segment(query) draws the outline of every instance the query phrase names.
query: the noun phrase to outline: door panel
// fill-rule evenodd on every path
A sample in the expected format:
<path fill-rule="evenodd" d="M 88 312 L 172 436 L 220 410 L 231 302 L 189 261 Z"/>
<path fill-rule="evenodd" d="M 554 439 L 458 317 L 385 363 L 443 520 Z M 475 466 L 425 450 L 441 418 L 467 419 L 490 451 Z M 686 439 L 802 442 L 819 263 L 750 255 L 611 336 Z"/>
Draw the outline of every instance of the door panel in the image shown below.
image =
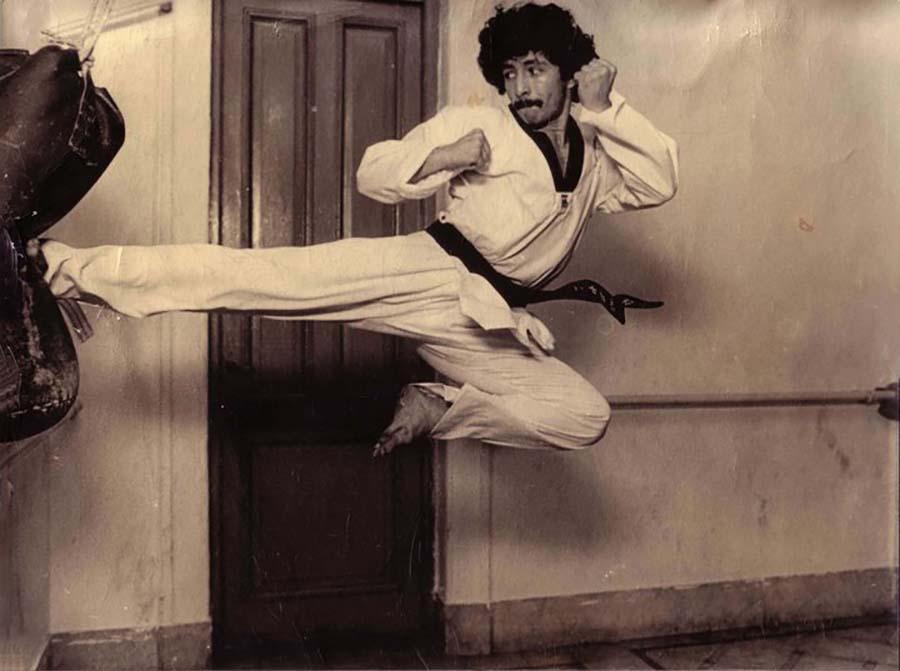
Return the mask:
<path fill-rule="evenodd" d="M 372 443 L 389 420 L 400 386 L 424 375 L 409 343 L 332 324 L 276 320 L 254 315 L 217 316 L 212 326 L 211 399 L 214 539 L 214 616 L 218 646 L 303 641 L 310 635 L 409 636 L 428 628 L 430 614 L 431 556 L 430 445 L 414 445 L 382 461 L 370 458 Z M 420 202 L 386 207 L 357 194 L 355 169 L 369 144 L 401 135 L 421 120 L 426 107 L 421 64 L 434 62 L 424 45 L 425 5 L 420 2 L 391 3 L 326 0 L 230 0 L 218 4 L 219 83 L 218 190 L 221 241 L 229 246 L 258 247 L 317 244 L 349 236 L 393 235 L 418 229 L 427 223 L 431 207 Z"/>
<path fill-rule="evenodd" d="M 307 106 L 304 102 L 308 95 L 309 63 L 306 57 L 309 46 L 309 21 L 276 19 L 264 17 L 252 17 L 249 26 L 251 43 L 249 121 L 250 245 L 254 247 L 304 245 L 309 200 L 307 192 L 309 140 Z M 252 317 L 250 340 L 256 384 L 267 387 L 271 393 L 293 380 L 303 379 L 303 352 L 307 328 L 302 324 Z"/>

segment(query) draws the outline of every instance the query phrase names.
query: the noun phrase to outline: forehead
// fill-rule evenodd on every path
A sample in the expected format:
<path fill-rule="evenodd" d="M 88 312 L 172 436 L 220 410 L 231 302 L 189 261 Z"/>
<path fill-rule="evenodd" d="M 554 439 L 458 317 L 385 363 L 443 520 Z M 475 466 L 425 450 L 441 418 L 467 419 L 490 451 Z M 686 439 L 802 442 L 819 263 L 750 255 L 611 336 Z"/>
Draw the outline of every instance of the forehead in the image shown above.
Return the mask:
<path fill-rule="evenodd" d="M 554 64 L 548 60 L 542 52 L 530 51 L 526 54 L 508 59 L 503 62 L 503 68 L 527 67 L 534 65 L 541 65 L 554 67 Z"/>

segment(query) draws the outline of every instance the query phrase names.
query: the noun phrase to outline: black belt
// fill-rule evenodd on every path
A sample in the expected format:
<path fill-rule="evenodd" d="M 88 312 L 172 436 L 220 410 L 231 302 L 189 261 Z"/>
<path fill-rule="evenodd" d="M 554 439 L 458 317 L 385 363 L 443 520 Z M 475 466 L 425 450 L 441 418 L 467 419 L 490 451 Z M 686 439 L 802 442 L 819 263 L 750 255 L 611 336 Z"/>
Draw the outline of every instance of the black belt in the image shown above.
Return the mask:
<path fill-rule="evenodd" d="M 497 271 L 474 246 L 453 224 L 437 221 L 428 226 L 426 230 L 447 253 L 459 259 L 470 272 L 483 276 L 504 299 L 510 307 L 524 307 L 531 304 L 554 300 L 581 300 L 600 304 L 621 324 L 625 324 L 625 309 L 651 309 L 663 306 L 663 301 L 650 301 L 624 294 L 612 294 L 600 284 L 592 280 L 584 279 L 575 281 L 553 290 L 544 290 L 522 286 Z"/>

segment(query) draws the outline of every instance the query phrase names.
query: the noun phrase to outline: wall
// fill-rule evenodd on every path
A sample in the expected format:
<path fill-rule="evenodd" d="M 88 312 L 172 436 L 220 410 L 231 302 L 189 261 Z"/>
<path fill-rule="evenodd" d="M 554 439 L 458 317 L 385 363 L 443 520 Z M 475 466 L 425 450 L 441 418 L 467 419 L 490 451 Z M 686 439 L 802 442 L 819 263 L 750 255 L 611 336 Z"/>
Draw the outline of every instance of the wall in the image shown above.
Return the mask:
<path fill-rule="evenodd" d="M 682 189 L 675 200 L 658 210 L 596 220 L 566 277 L 596 275 L 610 285 L 663 297 L 668 306 L 620 328 L 598 309 L 561 305 L 539 311 L 558 336 L 560 355 L 608 393 L 863 389 L 897 378 L 900 367 L 895 321 L 900 268 L 889 262 L 898 245 L 897 152 L 897 52 L 888 46 L 900 23 L 895 3 L 662 2 L 653 0 L 598 3 L 572 2 L 579 20 L 596 34 L 601 52 L 620 66 L 618 88 L 681 145 Z M 496 604 L 530 597 L 580 595 L 896 566 L 896 430 L 870 409 L 818 409 L 618 413 L 601 447 L 563 456 L 453 444 L 440 456 L 444 491 L 441 594 L 447 604 Z M 29 475 L 31 491 L 50 489 L 47 628 L 55 634 L 209 621 L 206 443 L 206 329 L 202 316 L 179 315 L 136 322 L 93 311 L 96 337 L 81 348 L 83 410 L 65 441 L 54 444 L 46 475 Z M 178 1 L 172 14 L 112 28 L 101 39 L 96 53 L 95 80 L 111 89 L 129 124 L 127 145 L 95 190 L 52 235 L 74 244 L 179 242 L 207 240 L 210 7 L 199 1 Z M 474 68 L 475 36 L 494 1 L 445 2 L 442 64 L 446 103 L 500 102 Z M 37 47 L 40 29 L 87 14 L 88 2 L 6 0 L 3 6 L 4 45 Z"/>
<path fill-rule="evenodd" d="M 208 491 L 206 453 L 206 319 L 198 315 L 180 315 L 136 321 L 91 309 L 96 336 L 80 347 L 82 411 L 64 444 L 56 444 L 44 491 L 49 493 L 49 630 L 60 633 L 204 623 L 208 634 L 209 608 Z M 146 244 L 208 241 L 211 15 L 210 2 L 177 2 L 171 15 L 144 14 L 115 21 L 101 37 L 95 52 L 94 80 L 111 91 L 127 122 L 126 144 L 100 182 L 66 220 L 51 231 L 53 237 L 80 246 L 108 243 Z M 90 2 L 7 0 L 3 7 L 4 46 L 35 48 L 41 46 L 40 29 L 61 26 L 64 31 L 88 15 Z"/>
<path fill-rule="evenodd" d="M 618 65 L 617 90 L 680 144 L 681 188 L 675 200 L 655 210 L 595 219 L 563 280 L 593 275 L 614 289 L 666 300 L 664 310 L 636 315 L 622 328 L 600 309 L 566 304 L 536 309 L 557 335 L 558 354 L 607 394 L 863 390 L 896 380 L 900 371 L 900 339 L 897 332 L 900 267 L 898 124 L 900 54 L 891 38 L 900 28 L 900 7 L 891 2 L 656 1 L 592 2 L 567 2 L 584 28 L 594 33 L 600 54 Z M 602 445 L 581 454 L 545 454 L 453 444 L 444 453 L 446 538 L 444 601 L 449 604 L 492 604 L 512 600 L 854 571 L 897 566 L 897 427 L 868 408 L 617 412 Z M 444 102 L 505 104 L 483 81 L 475 63 L 478 31 L 495 3 L 491 0 L 447 3 L 443 53 L 447 74 Z"/>
<path fill-rule="evenodd" d="M 49 458 L 52 454 L 47 438 L 39 438 L 16 445 L 15 456 L 9 444 L 0 446 L 0 513 L 0 668 L 4 671 L 24 671 L 35 667 L 46 647 L 49 631 L 49 502 L 47 496 Z"/>

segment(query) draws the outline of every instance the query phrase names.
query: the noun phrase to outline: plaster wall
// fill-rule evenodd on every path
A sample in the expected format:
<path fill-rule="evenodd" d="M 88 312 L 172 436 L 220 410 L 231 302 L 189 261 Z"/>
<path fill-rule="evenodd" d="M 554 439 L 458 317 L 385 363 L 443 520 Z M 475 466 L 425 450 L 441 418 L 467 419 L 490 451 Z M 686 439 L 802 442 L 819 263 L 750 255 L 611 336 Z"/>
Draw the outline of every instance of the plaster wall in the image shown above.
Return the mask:
<path fill-rule="evenodd" d="M 96 335 L 80 348 L 82 413 L 73 421 L 67 441 L 54 443 L 54 460 L 43 492 L 49 492 L 49 631 L 60 632 L 149 627 L 209 621 L 209 569 L 206 410 L 207 333 L 205 316 L 177 315 L 136 321 L 89 309 Z M 126 118 L 127 143 L 95 188 L 49 235 L 77 246 L 208 241 L 211 3 L 189 1 L 176 3 L 172 14 L 142 13 L 112 21 L 97 43 L 93 76 L 98 85 L 108 87 Z M 44 44 L 39 31 L 46 28 L 72 33 L 89 13 L 89 1 L 9 0 L 2 5 L 4 46 L 36 49 Z"/>
<path fill-rule="evenodd" d="M 602 3 L 572 0 L 577 19 L 597 37 L 600 53 L 619 65 L 618 89 L 681 145 L 682 187 L 676 199 L 658 210 L 596 219 L 566 277 L 595 276 L 611 287 L 666 299 L 665 311 L 636 316 L 622 329 L 597 308 L 562 305 L 537 310 L 558 336 L 558 353 L 606 393 L 829 390 L 872 387 L 899 377 L 896 321 L 900 282 L 898 217 L 897 52 L 890 39 L 900 27 L 897 3 L 632 1 Z M 601 446 L 579 454 L 542 454 L 453 443 L 442 455 L 441 589 L 446 603 L 467 603 L 896 566 L 897 429 L 867 409 L 814 409 L 619 413 Z M 48 567 L 46 628 L 53 633 L 208 621 L 208 488 L 206 464 L 206 319 L 182 314 L 135 322 L 94 311 L 95 339 L 80 347 L 83 410 L 66 440 L 54 444 L 46 474 L 49 505 L 47 549 L 33 551 Z M 99 185 L 52 235 L 73 244 L 191 242 L 208 240 L 210 6 L 200 0 L 176 2 L 175 12 L 113 27 L 102 36 L 95 55 L 95 81 L 111 89 L 128 122 L 127 144 Z M 442 67 L 445 103 L 503 103 L 482 81 L 474 61 L 477 31 L 492 9 L 492 0 L 452 0 L 444 4 Z M 5 0 L 2 25 L 4 45 L 37 48 L 41 30 L 87 15 L 87 1 Z"/>
<path fill-rule="evenodd" d="M 0 447 L 0 456 L 4 464 L 0 469 L 0 669 L 14 671 L 34 668 L 45 648 L 49 631 L 49 504 L 46 494 L 51 451 L 47 440 L 37 439 L 22 447 L 11 457 L 11 450 Z"/>
<path fill-rule="evenodd" d="M 666 300 L 665 309 L 631 316 L 623 328 L 597 307 L 564 303 L 535 309 L 557 335 L 558 354 L 607 394 L 825 391 L 868 389 L 897 380 L 900 369 L 900 342 L 896 328 L 900 302 L 900 265 L 898 127 L 900 56 L 892 36 L 900 29 L 900 8 L 893 2 L 653 1 L 593 2 L 573 0 L 569 4 L 581 26 L 595 35 L 599 53 L 619 67 L 616 89 L 680 145 L 681 188 L 674 200 L 660 208 L 623 215 L 595 217 L 563 281 L 593 276 L 611 289 Z M 455 444 L 446 447 L 445 603 L 473 603 L 897 566 L 897 426 L 864 407 L 687 411 L 617 412 L 602 444 L 581 454 L 549 454 Z M 487 0 L 447 3 L 444 27 L 445 103 L 503 105 L 505 100 L 483 82 L 475 61 L 478 31 L 496 3 Z"/>

